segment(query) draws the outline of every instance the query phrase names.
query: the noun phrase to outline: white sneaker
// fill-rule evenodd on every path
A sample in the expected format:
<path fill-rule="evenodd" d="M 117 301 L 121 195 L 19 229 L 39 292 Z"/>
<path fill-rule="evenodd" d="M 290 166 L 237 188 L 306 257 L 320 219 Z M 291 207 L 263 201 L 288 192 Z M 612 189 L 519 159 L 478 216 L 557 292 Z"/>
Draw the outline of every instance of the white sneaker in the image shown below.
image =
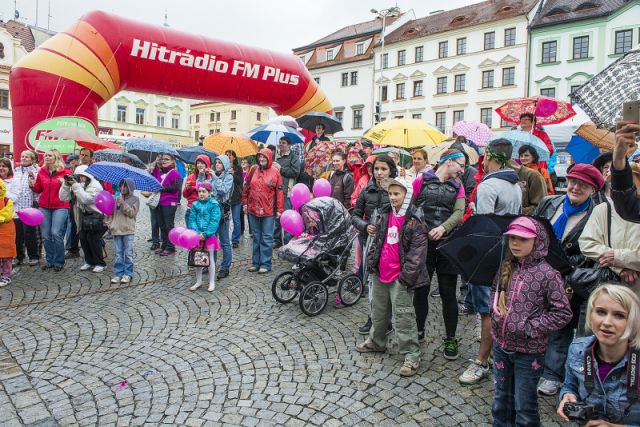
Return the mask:
<path fill-rule="evenodd" d="M 95 266 L 90 265 L 86 263 L 84 264 L 80 267 L 81 272 L 82 271 L 85 271 L 90 269 L 94 267 Z"/>
<path fill-rule="evenodd" d="M 112 278 L 111 281 L 112 284 L 116 284 L 120 283 L 121 278 L 117 276 L 116 276 Z"/>
<path fill-rule="evenodd" d="M 203 284 L 199 282 L 193 285 L 193 286 L 189 288 L 190 291 L 194 291 L 198 289 L 198 288 Z"/>
<path fill-rule="evenodd" d="M 476 384 L 489 375 L 490 367 L 489 362 L 484 367 L 478 359 L 475 360 L 471 360 L 471 363 L 465 372 L 459 377 L 459 381 L 461 384 L 468 385 Z"/>
<path fill-rule="evenodd" d="M 4 278 L 0 278 L 0 288 L 9 285 L 11 283 L 11 279 L 10 278 L 6 278 L 2 277 Z"/>
<path fill-rule="evenodd" d="M 105 269 L 105 267 L 103 266 L 95 266 L 92 271 L 95 273 L 99 273 L 104 271 Z"/>
<path fill-rule="evenodd" d="M 557 394 L 562 387 L 563 383 L 557 381 L 541 378 L 537 388 L 538 393 L 542 395 L 549 396 L 553 396 Z"/>
<path fill-rule="evenodd" d="M 213 292 L 215 289 L 215 283 L 210 283 L 208 287 L 208 292 Z"/>
<path fill-rule="evenodd" d="M 123 275 L 120 281 L 121 283 L 126 284 L 130 283 L 131 279 L 131 277 L 126 275 Z"/>

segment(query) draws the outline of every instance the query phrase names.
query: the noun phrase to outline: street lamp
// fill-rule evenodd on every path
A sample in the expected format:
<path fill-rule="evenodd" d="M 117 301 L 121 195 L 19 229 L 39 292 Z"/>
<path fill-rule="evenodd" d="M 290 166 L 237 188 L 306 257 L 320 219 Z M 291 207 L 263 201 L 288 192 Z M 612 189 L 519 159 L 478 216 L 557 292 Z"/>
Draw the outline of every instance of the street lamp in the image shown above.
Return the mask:
<path fill-rule="evenodd" d="M 385 36 L 386 22 L 386 16 L 394 17 L 399 16 L 400 12 L 400 8 L 396 6 L 388 8 L 379 11 L 373 8 L 369 11 L 382 19 L 381 42 L 381 54 L 380 77 L 379 98 L 376 104 L 374 118 L 381 119 L 381 112 L 382 90 L 382 84 L 384 77 L 384 67 L 382 62 L 384 57 Z M 375 65 L 375 57 L 374 59 L 374 67 Z"/>

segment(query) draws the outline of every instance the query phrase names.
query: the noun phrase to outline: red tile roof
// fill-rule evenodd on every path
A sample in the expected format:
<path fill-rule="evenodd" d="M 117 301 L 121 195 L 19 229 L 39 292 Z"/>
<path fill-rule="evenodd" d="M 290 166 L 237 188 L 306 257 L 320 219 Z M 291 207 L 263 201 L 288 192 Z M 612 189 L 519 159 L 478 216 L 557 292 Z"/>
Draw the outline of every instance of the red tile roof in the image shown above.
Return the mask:
<path fill-rule="evenodd" d="M 36 46 L 34 37 L 30 28 L 26 25 L 13 20 L 10 20 L 6 22 L 0 22 L 0 26 L 6 30 L 14 37 L 20 40 L 22 45 L 28 53 L 34 50 Z"/>

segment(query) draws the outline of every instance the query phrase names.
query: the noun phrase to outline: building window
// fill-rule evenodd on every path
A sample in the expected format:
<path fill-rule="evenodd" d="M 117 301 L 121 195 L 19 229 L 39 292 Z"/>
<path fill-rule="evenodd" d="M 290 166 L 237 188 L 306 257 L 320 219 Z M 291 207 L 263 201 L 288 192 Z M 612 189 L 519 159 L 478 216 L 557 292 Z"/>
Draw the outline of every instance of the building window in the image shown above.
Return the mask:
<path fill-rule="evenodd" d="M 8 109 L 9 107 L 9 91 L 5 89 L 0 89 L 0 109 Z"/>
<path fill-rule="evenodd" d="M 419 46 L 415 48 L 415 61 L 416 63 L 423 62 L 423 56 L 424 48 L 423 46 Z"/>
<path fill-rule="evenodd" d="M 261 112 L 257 112 L 256 115 L 256 119 L 257 121 L 261 121 L 263 119 L 261 118 L 262 116 Z"/>
<path fill-rule="evenodd" d="M 436 93 L 438 94 L 442 94 L 447 93 L 447 77 L 441 77 L 437 78 L 437 88 Z"/>
<path fill-rule="evenodd" d="M 398 66 L 401 66 L 406 64 L 406 50 L 399 50 L 397 53 L 397 62 Z"/>
<path fill-rule="evenodd" d="M 514 124 L 503 119 L 501 119 L 500 127 L 503 128 L 508 128 L 512 126 Z"/>
<path fill-rule="evenodd" d="M 508 68 L 503 68 L 502 79 L 502 86 L 510 86 L 515 85 L 515 67 L 506 67 Z"/>
<path fill-rule="evenodd" d="M 462 37 L 464 38 L 458 38 L 456 41 L 456 54 L 458 55 L 462 55 L 466 54 L 467 48 L 467 41 L 466 37 Z"/>
<path fill-rule="evenodd" d="M 542 43 L 542 63 L 551 63 L 556 62 L 557 54 L 557 41 L 548 42 Z"/>
<path fill-rule="evenodd" d="M 315 83 L 319 85 L 320 83 L 320 77 L 314 77 L 314 81 L 317 82 Z"/>
<path fill-rule="evenodd" d="M 570 88 L 570 94 L 571 94 L 578 90 L 582 85 L 580 84 L 576 85 L 572 85 Z"/>
<path fill-rule="evenodd" d="M 196 124 L 199 123 L 200 119 L 199 114 L 196 114 L 195 117 L 195 122 Z"/>
<path fill-rule="evenodd" d="M 237 111 L 235 110 L 231 110 L 231 120 L 237 120 Z"/>
<path fill-rule="evenodd" d="M 328 61 L 332 61 L 334 58 L 334 53 L 332 49 L 328 49 L 326 52 L 326 60 Z"/>
<path fill-rule="evenodd" d="M 4 44 L 2 43 L 0 43 L 0 59 L 3 59 L 5 57 Z"/>
<path fill-rule="evenodd" d="M 381 55 L 381 68 L 383 69 L 387 69 L 388 67 L 388 53 L 385 53 Z"/>
<path fill-rule="evenodd" d="M 505 47 L 514 46 L 516 43 L 516 28 L 507 28 L 509 29 L 505 29 L 505 36 L 504 45 Z"/>
<path fill-rule="evenodd" d="M 173 114 L 172 116 L 171 123 L 171 127 L 174 129 L 178 129 L 179 127 L 179 121 L 180 117 L 179 114 Z"/>
<path fill-rule="evenodd" d="M 350 75 L 350 83 L 352 86 L 358 84 L 358 72 L 356 71 L 352 71 Z"/>
<path fill-rule="evenodd" d="M 400 84 L 396 84 L 396 99 L 405 99 L 405 83 L 398 83 Z"/>
<path fill-rule="evenodd" d="M 413 95 L 414 97 L 423 96 L 423 81 L 421 80 L 417 81 L 415 81 L 413 85 Z"/>
<path fill-rule="evenodd" d="M 484 50 L 488 50 L 496 48 L 495 47 L 495 32 L 489 32 L 484 34 Z"/>
<path fill-rule="evenodd" d="M 349 77 L 348 72 L 345 72 L 341 74 L 341 87 L 345 87 L 348 86 L 348 79 Z"/>
<path fill-rule="evenodd" d="M 360 43 L 356 45 L 356 55 L 363 55 L 364 53 L 364 44 Z"/>
<path fill-rule="evenodd" d="M 386 85 L 381 87 L 381 101 L 387 101 L 388 99 L 388 85 L 387 87 Z"/>
<path fill-rule="evenodd" d="M 221 117 L 221 113 L 219 112 L 214 113 L 216 114 L 216 122 L 219 122 Z"/>
<path fill-rule="evenodd" d="M 136 124 L 144 124 L 144 114 L 145 110 L 142 108 L 136 108 Z"/>
<path fill-rule="evenodd" d="M 211 112 L 210 115 L 210 120 L 208 121 L 213 122 L 215 121 L 215 112 Z"/>
<path fill-rule="evenodd" d="M 455 75 L 454 80 L 454 91 L 457 92 L 462 92 L 466 90 L 466 77 L 465 73 L 460 75 Z"/>
<path fill-rule="evenodd" d="M 118 105 L 117 108 L 117 121 L 120 122 L 126 122 L 126 112 L 127 108 L 126 106 Z"/>
<path fill-rule="evenodd" d="M 414 119 L 421 120 L 422 118 L 422 114 L 418 113 L 414 114 L 412 114 L 412 119 Z"/>
<path fill-rule="evenodd" d="M 555 88 L 544 88 L 540 90 L 540 95 L 552 98 L 555 98 Z"/>
<path fill-rule="evenodd" d="M 492 108 L 481 108 L 481 115 L 480 119 L 481 123 L 485 124 L 486 125 L 490 128 L 492 127 Z"/>
<path fill-rule="evenodd" d="M 229 130 L 232 132 L 235 132 L 236 130 L 236 128 L 235 127 L 231 127 Z"/>
<path fill-rule="evenodd" d="M 483 71 L 482 74 L 482 88 L 493 88 L 494 86 L 494 70 L 489 70 L 487 71 Z"/>
<path fill-rule="evenodd" d="M 352 128 L 355 129 L 362 129 L 362 109 L 354 109 L 353 112 L 353 119 Z"/>
<path fill-rule="evenodd" d="M 336 111 L 335 114 L 334 113 L 336 119 L 341 123 L 342 123 L 343 119 L 343 112 L 341 111 Z"/>
<path fill-rule="evenodd" d="M 156 120 L 156 126 L 159 127 L 164 127 L 165 125 L 165 115 L 163 114 L 158 114 Z"/>
<path fill-rule="evenodd" d="M 630 28 L 629 30 L 617 31 L 615 33 L 615 54 L 623 54 L 631 50 L 632 46 L 632 31 Z"/>
<path fill-rule="evenodd" d="M 453 122 L 454 124 L 460 121 L 464 120 L 464 110 L 455 110 L 457 111 L 453 111 Z"/>
<path fill-rule="evenodd" d="M 442 132 L 444 133 L 445 132 L 446 122 L 446 112 L 436 112 L 435 115 L 435 124 L 438 129 Z"/>
<path fill-rule="evenodd" d="M 305 55 L 301 55 L 299 58 L 301 62 L 305 63 Z"/>
<path fill-rule="evenodd" d="M 195 132 L 195 140 L 198 141 L 199 139 L 200 133 L 197 129 Z"/>
<path fill-rule="evenodd" d="M 438 58 L 446 58 L 448 55 L 448 42 L 446 41 L 442 41 L 444 42 L 439 42 Z"/>
<path fill-rule="evenodd" d="M 573 59 L 577 59 L 588 58 L 589 52 L 589 36 L 582 36 L 573 38 Z"/>

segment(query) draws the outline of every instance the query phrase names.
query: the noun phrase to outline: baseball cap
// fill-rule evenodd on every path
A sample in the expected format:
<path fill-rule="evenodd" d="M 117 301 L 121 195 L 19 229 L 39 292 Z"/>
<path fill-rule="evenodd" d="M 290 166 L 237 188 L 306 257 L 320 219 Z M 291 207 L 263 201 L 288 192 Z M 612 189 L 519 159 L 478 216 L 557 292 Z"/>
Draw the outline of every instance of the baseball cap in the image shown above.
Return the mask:
<path fill-rule="evenodd" d="M 530 218 L 526 217 L 519 217 L 510 223 L 508 229 L 503 235 L 516 236 L 527 239 L 535 238 L 537 235 L 537 231 L 535 223 Z"/>
<path fill-rule="evenodd" d="M 380 185 L 384 191 L 388 192 L 390 186 L 393 185 L 399 186 L 405 189 L 405 191 L 408 191 L 408 188 L 406 184 L 396 179 L 390 178 L 384 178 L 380 184 Z"/>

